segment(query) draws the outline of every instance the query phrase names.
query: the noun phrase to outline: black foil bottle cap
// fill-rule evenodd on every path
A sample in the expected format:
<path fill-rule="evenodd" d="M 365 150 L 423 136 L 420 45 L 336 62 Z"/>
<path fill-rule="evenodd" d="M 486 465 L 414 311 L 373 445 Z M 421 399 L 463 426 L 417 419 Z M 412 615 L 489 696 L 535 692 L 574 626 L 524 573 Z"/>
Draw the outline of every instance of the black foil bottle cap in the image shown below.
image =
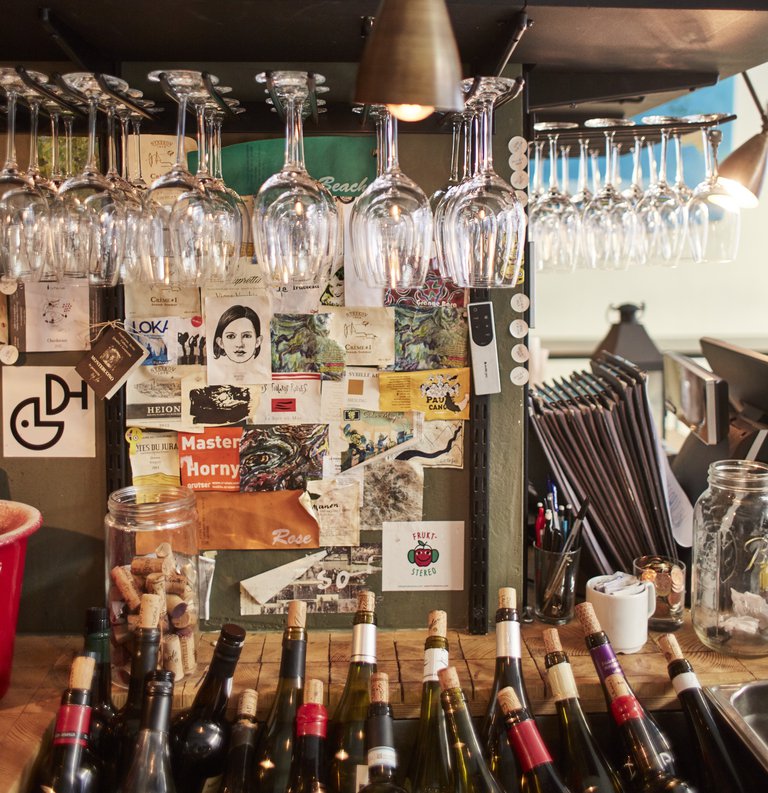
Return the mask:
<path fill-rule="evenodd" d="M 86 612 L 85 629 L 86 634 L 105 632 L 109 630 L 110 626 L 108 612 L 107 608 L 101 607 L 93 606 L 87 608 Z"/>
<path fill-rule="evenodd" d="M 227 623 L 222 626 L 216 646 L 215 653 L 224 657 L 237 659 L 239 656 L 246 637 L 246 633 L 245 629 L 235 624 Z"/>
<path fill-rule="evenodd" d="M 175 677 L 173 672 L 156 670 L 147 674 L 145 681 L 145 691 L 147 695 L 173 696 L 174 681 Z"/>

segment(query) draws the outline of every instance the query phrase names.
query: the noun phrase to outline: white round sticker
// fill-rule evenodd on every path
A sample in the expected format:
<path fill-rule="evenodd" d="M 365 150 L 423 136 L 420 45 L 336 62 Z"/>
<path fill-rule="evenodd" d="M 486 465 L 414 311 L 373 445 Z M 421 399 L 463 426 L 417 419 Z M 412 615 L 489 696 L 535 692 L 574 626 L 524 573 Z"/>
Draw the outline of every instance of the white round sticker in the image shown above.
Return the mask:
<path fill-rule="evenodd" d="M 514 153 L 508 159 L 508 163 L 511 170 L 525 170 L 528 166 L 528 156 L 524 153 Z"/>
<path fill-rule="evenodd" d="M 0 279 L 0 293 L 7 295 L 13 295 L 17 290 L 18 286 L 18 282 L 15 278 L 11 278 L 8 276 L 2 276 Z"/>
<path fill-rule="evenodd" d="M 521 366 L 519 366 L 512 369 L 510 373 L 510 379 L 513 384 L 519 386 L 525 385 L 529 380 L 529 373 L 527 369 Z"/>
<path fill-rule="evenodd" d="M 508 149 L 512 155 L 522 152 L 525 153 L 528 148 L 528 142 L 523 136 L 513 136 L 508 143 Z"/>
<path fill-rule="evenodd" d="M 528 202 L 528 193 L 524 190 L 515 190 L 515 194 L 518 199 L 523 207 L 527 206 Z"/>
<path fill-rule="evenodd" d="M 525 293 L 520 292 L 513 295 L 510 300 L 510 306 L 514 311 L 522 313 L 528 310 L 530 303 L 530 299 Z"/>
<path fill-rule="evenodd" d="M 509 332 L 512 337 L 522 339 L 527 335 L 529 326 L 523 319 L 516 319 L 511 322 L 509 326 Z"/>
<path fill-rule="evenodd" d="M 514 361 L 518 363 L 526 363 L 530 358 L 530 350 L 523 344 L 515 344 L 511 351 L 511 356 Z"/>
<path fill-rule="evenodd" d="M 13 345 L 7 344 L 0 347 L 0 362 L 5 365 L 12 365 L 16 363 L 19 357 L 19 350 Z"/>
<path fill-rule="evenodd" d="M 513 187 L 517 189 L 525 189 L 528 185 L 528 173 L 524 170 L 516 170 L 511 173 L 510 182 Z"/>

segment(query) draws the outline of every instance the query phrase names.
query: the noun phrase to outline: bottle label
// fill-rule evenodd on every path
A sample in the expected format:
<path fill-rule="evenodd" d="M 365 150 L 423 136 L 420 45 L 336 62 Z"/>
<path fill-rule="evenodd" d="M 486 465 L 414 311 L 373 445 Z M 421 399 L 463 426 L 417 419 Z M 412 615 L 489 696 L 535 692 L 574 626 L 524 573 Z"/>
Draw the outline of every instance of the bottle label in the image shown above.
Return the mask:
<path fill-rule="evenodd" d="M 296 717 L 296 733 L 297 737 L 309 735 L 325 738 L 327 733 L 327 723 L 328 719 L 326 709 L 324 705 L 317 703 L 304 703 L 298 709 Z"/>
<path fill-rule="evenodd" d="M 626 722 L 633 719 L 643 719 L 644 715 L 642 707 L 636 697 L 628 695 L 618 697 L 612 701 L 610 707 L 615 723 L 620 726 Z"/>
<path fill-rule="evenodd" d="M 353 633 L 351 659 L 352 662 L 376 663 L 376 625 L 368 623 L 360 623 L 353 626 Z"/>
<path fill-rule="evenodd" d="M 356 765 L 355 784 L 355 790 L 359 791 L 369 783 L 368 765 Z"/>
<path fill-rule="evenodd" d="M 504 620 L 496 624 L 496 657 L 506 657 L 521 658 L 521 642 L 520 625 L 518 621 L 514 620 Z"/>
<path fill-rule="evenodd" d="M 605 644 L 590 649 L 590 654 L 599 677 L 602 683 L 605 684 L 606 680 L 610 675 L 619 674 L 623 676 L 623 672 L 618 660 L 610 644 Z"/>
<path fill-rule="evenodd" d="M 85 747 L 87 743 L 90 725 L 91 711 L 90 706 L 82 705 L 62 705 L 59 709 L 54 730 L 53 745 L 79 745 Z"/>
<path fill-rule="evenodd" d="M 203 783 L 200 793 L 217 793 L 221 785 L 222 775 L 207 778 Z"/>
<path fill-rule="evenodd" d="M 447 668 L 449 664 L 449 654 L 447 649 L 441 648 L 430 648 L 425 650 L 423 672 L 423 682 L 437 681 L 439 670 Z"/>
<path fill-rule="evenodd" d="M 690 689 L 700 689 L 701 685 L 695 673 L 691 672 L 678 674 L 672 679 L 673 688 L 678 695 L 683 691 Z"/>
<path fill-rule="evenodd" d="M 397 768 L 397 756 L 394 748 L 386 746 L 372 747 L 367 754 L 368 767 L 383 766 L 393 768 Z"/>
<path fill-rule="evenodd" d="M 578 698 L 578 692 L 571 665 L 564 662 L 551 666 L 547 671 L 547 678 L 553 693 L 555 701 Z"/>
<path fill-rule="evenodd" d="M 509 728 L 508 734 L 519 763 L 521 772 L 525 773 L 537 766 L 547 763 L 552 763 L 552 759 L 540 735 L 533 719 L 527 719 Z"/>

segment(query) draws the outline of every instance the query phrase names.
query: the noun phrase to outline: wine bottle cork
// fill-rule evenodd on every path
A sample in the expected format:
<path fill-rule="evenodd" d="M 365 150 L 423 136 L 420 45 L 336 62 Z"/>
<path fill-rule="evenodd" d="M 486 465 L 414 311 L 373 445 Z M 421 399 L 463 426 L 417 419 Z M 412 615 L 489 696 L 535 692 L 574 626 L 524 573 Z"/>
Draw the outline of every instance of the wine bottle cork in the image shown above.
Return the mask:
<path fill-rule="evenodd" d="M 173 559 L 169 557 L 162 558 L 158 557 L 142 556 L 133 557 L 130 567 L 131 571 L 134 575 L 145 577 L 150 574 L 161 572 L 167 574 L 173 573 Z"/>
<path fill-rule="evenodd" d="M 166 609 L 171 619 L 182 615 L 188 609 L 188 605 L 179 595 L 171 594 L 166 595 Z"/>
<path fill-rule="evenodd" d="M 239 697 L 237 709 L 238 716 L 252 719 L 256 716 L 258 700 L 258 695 L 256 689 L 247 688 L 242 691 Z"/>
<path fill-rule="evenodd" d="M 555 628 L 547 629 L 543 631 L 542 636 L 545 648 L 545 652 L 548 654 L 554 652 L 562 652 L 563 649 L 558 630 Z"/>
<path fill-rule="evenodd" d="M 173 556 L 172 545 L 168 542 L 164 542 L 159 544 L 155 550 L 156 556 L 163 558 Z"/>
<path fill-rule="evenodd" d="M 129 569 L 121 566 L 115 566 L 110 572 L 111 577 L 130 610 L 135 610 L 140 606 L 141 600 L 141 594 L 135 583 L 132 575 Z"/>
<path fill-rule="evenodd" d="M 145 580 L 145 588 L 147 592 L 160 596 L 162 602 L 165 602 L 167 593 L 166 590 L 166 577 L 164 573 L 150 573 Z"/>
<path fill-rule="evenodd" d="M 323 704 L 323 692 L 324 686 L 321 680 L 312 678 L 306 681 L 304 692 L 304 703 Z"/>
<path fill-rule="evenodd" d="M 181 657 L 185 674 L 191 674 L 195 672 L 197 665 L 197 661 L 195 648 L 194 635 L 190 633 L 186 635 L 180 635 Z"/>
<path fill-rule="evenodd" d="M 595 633 L 601 632 L 601 628 L 600 623 L 596 615 L 592 604 L 586 601 L 575 606 L 575 613 L 582 627 L 585 637 Z"/>
<path fill-rule="evenodd" d="M 375 593 L 368 591 L 359 591 L 357 598 L 357 611 L 375 612 Z"/>
<path fill-rule="evenodd" d="M 631 691 L 628 683 L 623 674 L 613 674 L 606 677 L 605 682 L 605 689 L 611 702 L 620 697 L 631 695 Z"/>
<path fill-rule="evenodd" d="M 683 659 L 684 655 L 679 645 L 677 638 L 672 634 L 664 634 L 659 639 L 659 645 L 668 664 L 669 663 L 674 660 Z"/>
<path fill-rule="evenodd" d="M 306 619 L 307 607 L 306 602 L 299 600 L 294 600 L 289 603 L 287 618 L 287 627 L 305 628 L 306 624 Z"/>
<path fill-rule="evenodd" d="M 512 587 L 501 587 L 498 591 L 498 609 L 516 609 L 516 590 Z"/>
<path fill-rule="evenodd" d="M 506 714 L 521 709 L 522 705 L 516 691 L 510 685 L 498 691 L 497 699 L 502 711 Z"/>
<path fill-rule="evenodd" d="M 181 652 L 181 644 L 179 636 L 175 634 L 169 634 L 163 637 L 162 648 L 162 661 L 163 669 L 173 673 L 176 681 L 184 677 L 184 669 Z"/>
<path fill-rule="evenodd" d="M 160 597 L 154 594 L 145 594 L 141 596 L 138 627 L 145 628 L 153 628 L 158 627 L 162 613 L 162 603 Z"/>
<path fill-rule="evenodd" d="M 190 628 L 196 624 L 198 620 L 198 615 L 197 610 L 184 603 L 184 610 L 181 612 L 170 616 L 171 624 L 177 629 L 185 629 Z M 180 612 L 178 608 L 176 612 Z"/>
<path fill-rule="evenodd" d="M 389 679 L 387 673 L 381 672 L 376 672 L 371 675 L 370 686 L 370 696 L 371 702 L 382 703 L 389 703 Z"/>
<path fill-rule="evenodd" d="M 445 638 L 447 635 L 447 615 L 445 611 L 435 610 L 428 613 L 428 636 L 436 636 Z"/>
<path fill-rule="evenodd" d="M 88 656 L 79 656 L 74 659 L 71 669 L 68 687 L 70 689 L 90 689 L 92 684 L 95 667 L 95 658 Z"/>
<path fill-rule="evenodd" d="M 189 582 L 184 574 L 172 572 L 166 576 L 166 592 L 169 594 L 183 595 L 186 587 L 189 587 Z"/>
<path fill-rule="evenodd" d="M 460 683 L 458 674 L 456 668 L 451 666 L 438 670 L 438 677 L 443 691 L 451 688 L 460 688 Z"/>

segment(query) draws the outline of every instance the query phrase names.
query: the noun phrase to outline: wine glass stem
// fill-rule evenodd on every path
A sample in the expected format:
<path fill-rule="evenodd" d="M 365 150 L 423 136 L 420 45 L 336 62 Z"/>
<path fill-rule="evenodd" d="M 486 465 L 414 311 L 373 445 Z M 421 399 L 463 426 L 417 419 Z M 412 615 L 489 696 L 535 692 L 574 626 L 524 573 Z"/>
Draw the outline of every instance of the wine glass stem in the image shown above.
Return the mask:
<path fill-rule="evenodd" d="M 480 119 L 481 123 L 480 130 L 480 142 L 479 155 L 480 159 L 478 170 L 487 173 L 493 171 L 493 153 L 492 149 L 493 139 L 493 100 L 490 99 L 483 102 L 481 109 Z"/>
<path fill-rule="evenodd" d="M 139 118 L 132 118 L 131 123 L 135 145 L 134 149 L 136 174 L 136 181 L 141 182 L 142 180 L 141 144 L 140 126 L 141 122 Z"/>
<path fill-rule="evenodd" d="M 534 195 L 539 196 L 542 192 L 542 182 L 543 184 L 542 172 L 543 166 L 542 155 L 544 143 L 543 141 L 535 141 L 534 146 Z"/>
<path fill-rule="evenodd" d="M 388 112 L 385 121 L 385 129 L 384 134 L 385 138 L 386 160 L 386 171 L 395 170 L 399 168 L 397 131 L 397 119 Z"/>
<path fill-rule="evenodd" d="M 33 99 L 29 100 L 30 118 L 30 147 L 28 167 L 27 172 L 29 176 L 37 176 L 39 173 L 38 140 L 39 103 Z"/>
<path fill-rule="evenodd" d="M 708 181 L 712 181 L 712 176 L 713 172 L 712 167 L 710 146 L 708 132 L 708 128 L 704 127 L 701 130 L 702 134 L 705 169 L 706 177 Z"/>
<path fill-rule="evenodd" d="M 709 141 L 711 145 L 711 180 L 714 184 L 719 178 L 718 155 L 718 150 L 721 140 L 721 133 L 717 130 L 711 130 L 709 133 Z"/>
<path fill-rule="evenodd" d="M 567 196 L 569 191 L 569 166 L 570 146 L 563 146 L 561 149 L 561 180 L 560 178 L 562 192 Z"/>
<path fill-rule="evenodd" d="M 606 159 L 605 168 L 605 173 L 604 188 L 608 188 L 612 186 L 612 173 L 613 169 L 612 165 L 613 161 L 613 143 L 615 132 L 611 130 L 605 132 L 605 155 Z"/>
<path fill-rule="evenodd" d="M 115 110 L 114 106 L 110 104 L 107 108 L 107 128 L 108 150 L 107 176 L 111 178 L 118 176 L 116 165 L 116 139 L 115 116 Z"/>
<path fill-rule="evenodd" d="M 215 153 L 215 168 L 214 175 L 216 179 L 223 181 L 222 148 L 222 118 L 215 116 L 212 119 L 214 134 L 214 145 L 213 149 Z"/>
<path fill-rule="evenodd" d="M 464 134 L 463 156 L 462 173 L 462 179 L 466 179 L 471 174 L 472 142 L 472 130 L 473 118 L 469 116 L 464 118 L 463 122 Z"/>
<path fill-rule="evenodd" d="M 460 143 L 461 130 L 462 126 L 460 121 L 454 120 L 452 124 L 452 143 L 449 181 L 453 184 L 458 180 Z"/>
<path fill-rule="evenodd" d="M 197 124 L 198 166 L 196 176 L 198 179 L 208 177 L 208 148 L 205 131 L 205 117 L 204 113 L 205 109 L 203 102 L 198 102 L 194 104 Z"/>
<path fill-rule="evenodd" d="M 559 189 L 557 173 L 558 169 L 557 154 L 557 144 L 558 136 L 556 133 L 548 135 L 549 145 L 550 166 L 549 183 L 549 190 L 553 193 L 559 192 Z"/>
<path fill-rule="evenodd" d="M 14 91 L 8 91 L 7 97 L 7 125 L 6 156 L 4 170 L 9 171 L 16 171 L 18 167 L 16 159 L 15 136 L 16 116 L 16 105 L 17 97 Z"/>
<path fill-rule="evenodd" d="M 121 151 L 120 159 L 121 163 L 121 176 L 126 181 L 130 181 L 128 169 L 128 148 L 129 120 L 127 116 L 123 114 L 119 117 L 121 138 L 120 139 Z"/>
<path fill-rule="evenodd" d="M 285 166 L 301 170 L 305 170 L 303 143 L 302 101 L 295 96 L 291 95 L 285 98 L 286 128 Z"/>
<path fill-rule="evenodd" d="M 577 192 L 580 196 L 584 196 L 588 188 L 588 139 L 579 139 L 579 159 L 578 182 Z"/>
<path fill-rule="evenodd" d="M 65 176 L 68 178 L 73 175 L 73 122 L 74 120 L 72 116 L 65 116 L 64 120 L 65 136 L 65 167 L 66 171 Z"/>
<path fill-rule="evenodd" d="M 647 145 L 649 169 L 649 184 L 653 185 L 657 184 L 658 180 L 657 164 L 656 163 L 653 143 L 649 142 Z"/>
<path fill-rule="evenodd" d="M 379 115 L 376 120 L 377 161 L 377 178 L 384 173 L 385 163 L 384 121 L 384 115 Z"/>
<path fill-rule="evenodd" d="M 58 181 L 62 175 L 60 171 L 59 158 L 59 113 L 52 110 L 50 115 L 51 125 L 51 151 L 50 174 L 51 179 Z"/>
<path fill-rule="evenodd" d="M 181 94 L 178 99 L 178 108 L 176 138 L 176 158 L 173 171 L 182 171 L 186 170 L 184 147 L 187 101 L 187 94 Z"/>
<path fill-rule="evenodd" d="M 632 184 L 641 189 L 642 175 L 642 151 L 644 138 L 640 137 L 635 137 L 635 144 L 633 152 L 633 167 Z"/>
<path fill-rule="evenodd" d="M 661 184 L 666 184 L 666 165 L 668 142 L 668 130 L 662 130 L 661 135 L 660 154 L 658 170 L 659 170 L 658 177 L 658 182 Z"/>
<path fill-rule="evenodd" d="M 89 98 L 88 115 L 88 141 L 87 160 L 85 170 L 88 172 L 94 173 L 98 171 L 96 159 L 96 132 L 98 105 L 96 97 Z"/>
<path fill-rule="evenodd" d="M 473 119 L 472 124 L 472 144 L 471 149 L 472 153 L 471 168 L 471 174 L 476 174 L 479 172 L 481 139 L 481 120 L 479 112 Z"/>
<path fill-rule="evenodd" d="M 682 187 L 685 183 L 684 176 L 684 172 L 682 144 L 682 138 L 681 133 L 677 132 L 673 134 L 674 140 L 676 160 L 676 167 L 675 184 Z"/>

